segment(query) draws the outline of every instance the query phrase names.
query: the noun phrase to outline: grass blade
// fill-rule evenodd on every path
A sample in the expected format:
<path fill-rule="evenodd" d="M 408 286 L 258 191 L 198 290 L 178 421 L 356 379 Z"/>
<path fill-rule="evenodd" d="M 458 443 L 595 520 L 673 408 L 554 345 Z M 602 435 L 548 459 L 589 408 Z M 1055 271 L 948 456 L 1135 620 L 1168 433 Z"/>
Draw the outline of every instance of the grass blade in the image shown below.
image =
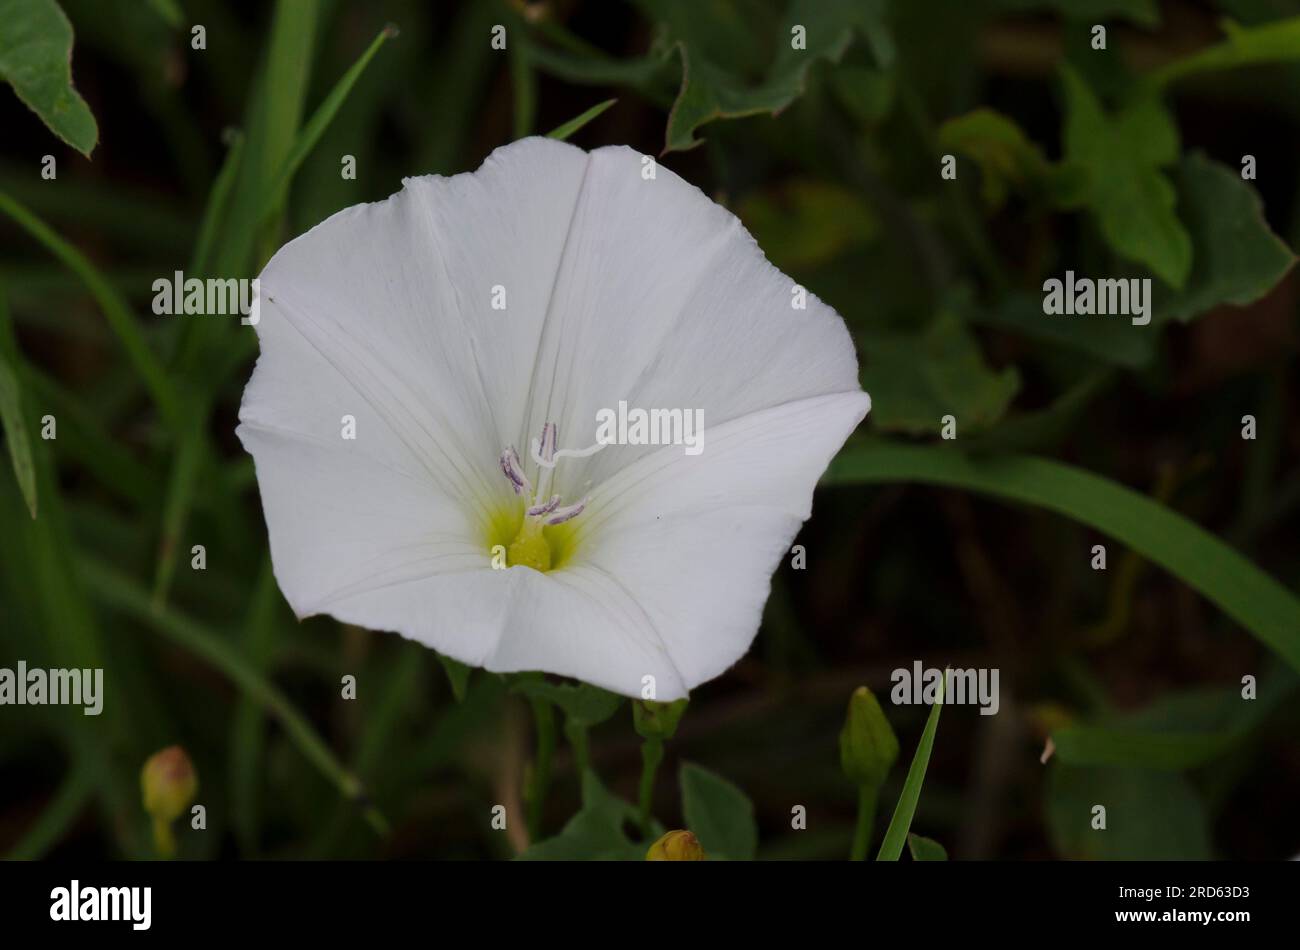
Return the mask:
<path fill-rule="evenodd" d="M 1193 587 L 1300 671 L 1300 599 L 1228 545 L 1180 515 L 1123 486 L 1086 471 L 1059 462 L 1023 455 L 1008 455 L 975 460 L 947 447 L 903 445 L 876 442 L 851 446 L 840 454 L 830 467 L 824 484 L 917 482 L 978 491 L 1009 500 L 1036 505 L 1077 520 L 1115 538 Z"/>
<path fill-rule="evenodd" d="M 319 106 L 297 136 L 278 174 L 275 184 L 270 193 L 272 200 L 268 206 L 271 218 L 281 210 L 290 183 L 295 173 L 306 157 L 317 144 L 370 62 L 383 44 L 398 35 L 398 29 L 390 23 L 380 32 L 361 56 L 340 79 Z"/>
<path fill-rule="evenodd" d="M 611 98 L 592 107 L 573 119 L 559 126 L 548 133 L 546 137 L 561 140 L 565 140 L 610 108 L 619 100 Z"/>
<path fill-rule="evenodd" d="M 946 669 L 940 681 L 938 695 L 932 707 L 894 812 L 881 845 L 877 860 L 898 861 L 907 840 L 911 824 L 921 792 L 933 746 L 939 718 L 943 704 L 947 673 Z"/>
<path fill-rule="evenodd" d="M 24 417 L 22 391 L 18 368 L 7 355 L 12 334 L 5 298 L 4 288 L 0 285 L 0 332 L 7 344 L 0 347 L 0 428 L 3 432 L 17 482 L 33 520 L 37 515 L 37 485 L 30 438 Z"/>

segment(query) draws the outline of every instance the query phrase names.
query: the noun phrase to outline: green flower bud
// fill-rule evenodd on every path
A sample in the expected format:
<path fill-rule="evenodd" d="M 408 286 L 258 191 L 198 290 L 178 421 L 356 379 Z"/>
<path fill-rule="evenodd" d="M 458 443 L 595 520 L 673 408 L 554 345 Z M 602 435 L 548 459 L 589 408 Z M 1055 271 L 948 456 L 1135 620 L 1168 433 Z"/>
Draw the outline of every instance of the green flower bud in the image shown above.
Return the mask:
<path fill-rule="evenodd" d="M 175 852 L 175 843 L 170 824 L 183 814 L 195 798 L 198 787 L 197 776 L 190 759 L 181 746 L 171 746 L 156 753 L 147 760 L 141 772 L 141 785 L 144 808 L 152 816 L 155 843 L 160 856 L 169 857 Z"/>
<path fill-rule="evenodd" d="M 848 777 L 859 787 L 879 788 L 899 755 L 899 743 L 876 698 L 866 686 L 856 689 L 850 698 L 845 725 L 840 734 L 840 752 L 842 768 Z"/>
<path fill-rule="evenodd" d="M 695 835 L 688 830 L 675 830 L 667 833 L 653 843 L 646 853 L 645 860 L 650 861 L 699 861 L 705 859 L 705 853 Z"/>
<path fill-rule="evenodd" d="M 632 702 L 634 726 L 638 734 L 644 738 L 666 740 L 673 736 L 689 702 L 687 697 L 673 702 L 667 703 L 645 700 L 640 700 Z"/>

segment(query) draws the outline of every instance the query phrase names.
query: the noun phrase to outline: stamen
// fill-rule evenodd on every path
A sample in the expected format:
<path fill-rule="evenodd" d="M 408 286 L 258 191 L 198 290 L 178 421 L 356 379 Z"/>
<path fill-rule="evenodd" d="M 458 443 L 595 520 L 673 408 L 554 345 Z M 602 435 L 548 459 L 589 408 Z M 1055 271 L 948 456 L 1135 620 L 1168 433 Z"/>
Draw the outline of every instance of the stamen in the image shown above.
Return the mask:
<path fill-rule="evenodd" d="M 583 500 L 575 504 L 554 509 L 553 513 L 546 520 L 546 525 L 559 525 L 579 515 L 585 509 L 588 499 L 584 498 Z"/>
<path fill-rule="evenodd" d="M 548 423 L 544 425 L 541 441 L 541 455 L 543 462 L 549 466 L 553 463 L 556 449 L 557 439 L 557 426 L 553 423 Z"/>
<path fill-rule="evenodd" d="M 511 483 L 516 495 L 531 493 L 531 485 L 521 467 L 519 456 L 513 447 L 509 447 L 500 457 L 500 465 L 503 472 Z"/>
<path fill-rule="evenodd" d="M 526 509 L 526 515 L 533 517 L 537 517 L 548 514 L 555 510 L 559 504 L 561 496 L 555 493 L 547 503 L 538 505 L 534 505 Z"/>

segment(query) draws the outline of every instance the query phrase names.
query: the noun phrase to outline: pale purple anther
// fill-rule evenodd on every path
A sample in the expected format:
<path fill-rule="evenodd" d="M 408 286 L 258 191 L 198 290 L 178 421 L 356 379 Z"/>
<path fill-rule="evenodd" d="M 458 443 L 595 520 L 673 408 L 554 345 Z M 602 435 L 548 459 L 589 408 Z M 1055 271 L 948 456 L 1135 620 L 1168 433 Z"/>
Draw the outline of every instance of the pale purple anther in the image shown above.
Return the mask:
<path fill-rule="evenodd" d="M 587 501 L 586 497 L 583 500 L 575 504 L 561 507 L 554 509 L 553 513 L 546 520 L 546 524 L 551 525 L 556 525 L 561 524 L 581 514 L 585 508 Z"/>
<path fill-rule="evenodd" d="M 531 493 L 531 486 L 522 469 L 519 457 L 514 447 L 510 447 L 501 454 L 500 465 L 503 472 L 511 483 L 516 495 Z"/>
<path fill-rule="evenodd" d="M 534 505 L 526 509 L 526 514 L 532 517 L 536 517 L 548 514 L 554 511 L 559 505 L 560 499 L 560 495 L 554 494 L 546 504 Z"/>

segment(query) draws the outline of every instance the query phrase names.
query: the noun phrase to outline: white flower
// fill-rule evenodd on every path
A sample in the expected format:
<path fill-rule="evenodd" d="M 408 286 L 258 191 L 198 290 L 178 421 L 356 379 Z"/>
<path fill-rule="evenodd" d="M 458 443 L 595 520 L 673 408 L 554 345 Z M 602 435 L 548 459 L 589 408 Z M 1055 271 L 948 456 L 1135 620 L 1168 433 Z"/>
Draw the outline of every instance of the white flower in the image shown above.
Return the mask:
<path fill-rule="evenodd" d="M 458 660 L 499 672 L 537 670 L 569 676 L 637 697 L 653 681 L 656 699 L 677 699 L 740 659 L 756 634 L 772 574 L 810 510 L 814 486 L 829 461 L 868 410 L 850 337 L 839 315 L 810 295 L 801 310 L 794 283 L 771 266 L 738 220 L 664 167 L 645 177 L 643 156 L 625 147 L 584 150 L 533 137 L 496 150 L 474 174 L 406 179 L 402 191 L 384 201 L 347 208 L 280 249 L 260 276 L 260 358 L 243 398 L 238 435 L 255 460 L 278 584 L 298 617 L 325 612 L 347 623 L 401 633 Z M 598 411 L 631 406 L 702 411 L 707 435 L 702 454 L 688 456 L 681 445 L 616 445 L 582 458 L 553 452 L 593 445 Z"/>

